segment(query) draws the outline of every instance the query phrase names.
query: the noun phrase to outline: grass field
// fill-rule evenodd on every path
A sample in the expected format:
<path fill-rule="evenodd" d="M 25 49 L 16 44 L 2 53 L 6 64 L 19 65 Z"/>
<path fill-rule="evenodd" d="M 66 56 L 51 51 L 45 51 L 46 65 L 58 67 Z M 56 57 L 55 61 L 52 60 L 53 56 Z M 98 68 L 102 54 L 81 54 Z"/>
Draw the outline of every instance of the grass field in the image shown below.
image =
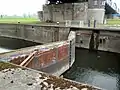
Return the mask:
<path fill-rule="evenodd" d="M 15 24 L 19 22 L 22 24 L 45 24 L 45 22 L 40 22 L 40 20 L 36 18 L 0 18 L 0 23 L 15 23 Z M 116 25 L 120 25 L 120 19 L 107 19 L 107 24 L 105 25 L 110 25 L 111 26 Z"/>
<path fill-rule="evenodd" d="M 35 18 L 0 18 L 0 23 L 18 23 L 19 22 L 23 24 L 36 24 L 40 23 L 39 19 Z"/>
<path fill-rule="evenodd" d="M 107 25 L 120 25 L 120 19 L 108 19 L 107 21 Z"/>

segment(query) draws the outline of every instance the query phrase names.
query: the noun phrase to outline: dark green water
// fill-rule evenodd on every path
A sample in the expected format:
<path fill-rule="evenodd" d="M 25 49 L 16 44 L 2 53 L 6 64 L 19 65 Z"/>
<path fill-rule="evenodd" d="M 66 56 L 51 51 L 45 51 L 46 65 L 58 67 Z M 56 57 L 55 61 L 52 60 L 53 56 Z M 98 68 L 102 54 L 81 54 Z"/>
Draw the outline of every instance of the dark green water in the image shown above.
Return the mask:
<path fill-rule="evenodd" d="M 27 47 L 31 46 L 40 45 L 40 43 L 37 43 L 30 41 L 19 39 L 12 38 L 2 37 L 0 35 L 0 47 L 2 47 L 10 49 L 18 49 Z"/>
<path fill-rule="evenodd" d="M 93 85 L 109 90 L 120 90 L 120 54 L 105 52 L 97 51 L 99 52 L 92 51 L 94 52 L 89 52 L 89 50 L 84 49 L 80 49 L 76 48 L 76 60 L 72 68 L 65 73 L 64 76 L 66 78 L 74 80 L 79 82 L 86 83 L 92 85 Z"/>
<path fill-rule="evenodd" d="M 37 43 L 29 41 L 24 40 L 16 39 L 11 38 L 3 37 L 0 36 L 0 53 L 7 52 L 11 51 L 12 50 L 23 48 L 32 46 L 36 45 L 40 45 L 40 43 Z"/>

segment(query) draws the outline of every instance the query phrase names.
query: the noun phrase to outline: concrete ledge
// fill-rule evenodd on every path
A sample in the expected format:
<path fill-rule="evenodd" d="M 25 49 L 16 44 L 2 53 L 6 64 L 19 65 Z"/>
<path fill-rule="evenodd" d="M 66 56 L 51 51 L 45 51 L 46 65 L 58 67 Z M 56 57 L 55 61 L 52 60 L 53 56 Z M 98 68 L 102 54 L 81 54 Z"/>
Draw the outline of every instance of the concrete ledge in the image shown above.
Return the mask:
<path fill-rule="evenodd" d="M 79 83 L 69 80 L 61 78 L 60 78 L 50 75 L 47 74 L 42 72 L 30 69 L 24 68 L 8 63 L 0 62 L 0 90 L 101 90 L 101 89 L 96 87 L 85 84 Z"/>

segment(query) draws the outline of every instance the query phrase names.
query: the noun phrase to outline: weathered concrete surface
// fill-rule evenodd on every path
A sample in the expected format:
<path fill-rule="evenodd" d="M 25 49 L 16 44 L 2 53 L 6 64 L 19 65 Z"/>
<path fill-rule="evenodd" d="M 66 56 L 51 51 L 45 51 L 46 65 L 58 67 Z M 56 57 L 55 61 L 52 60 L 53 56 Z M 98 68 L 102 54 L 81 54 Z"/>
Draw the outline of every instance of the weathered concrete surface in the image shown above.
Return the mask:
<path fill-rule="evenodd" d="M 60 27 L 62 28 L 57 27 L 45 26 L 35 25 L 15 24 L 0 24 L 0 36 L 10 37 L 15 38 L 23 39 L 25 40 L 32 41 L 40 43 L 48 43 L 58 41 L 65 40 L 67 39 L 67 35 L 69 31 L 69 29 L 67 26 L 66 28 L 62 27 L 64 28 Z"/>
<path fill-rule="evenodd" d="M 98 38 L 96 42 L 95 38 L 97 34 L 96 32 L 94 35 L 94 39 L 93 37 L 94 44 L 93 46 L 95 50 L 98 50 L 107 51 L 120 53 L 120 30 L 118 29 L 99 29 L 101 28 L 97 29 L 93 29 L 91 28 L 87 29 L 83 28 L 85 29 L 79 29 L 79 31 L 76 30 L 78 29 L 73 29 L 77 31 L 76 34 L 77 32 L 76 39 L 76 46 L 78 47 L 87 48 L 89 49 L 90 42 L 92 33 L 92 31 L 99 32 L 99 38 Z M 99 43 L 98 48 L 99 49 L 95 49 L 94 45 L 95 47 L 97 43 Z"/>
<path fill-rule="evenodd" d="M 38 13 L 38 16 L 44 16 L 39 18 L 41 18 L 41 20 L 46 21 L 50 20 L 51 21 L 57 22 L 57 21 L 61 22 L 65 22 L 65 20 L 82 20 L 87 21 L 86 18 L 87 20 L 87 15 L 88 3 L 87 2 L 84 2 L 80 3 L 72 3 L 58 4 L 44 5 L 43 6 L 43 15 L 39 15 L 42 13 Z"/>
<path fill-rule="evenodd" d="M 99 9 L 101 8 L 96 8 L 94 9 L 88 9 L 88 13 L 87 17 L 88 15 L 87 19 L 92 21 L 96 20 L 98 24 L 99 23 L 102 23 L 103 24 L 105 12 L 104 8 Z"/>
<path fill-rule="evenodd" d="M 5 60 L 3 61 L 9 62 L 23 66 L 31 68 L 42 71 L 59 76 L 60 75 L 70 68 L 74 62 L 75 60 L 75 37 L 76 35 L 74 31 L 72 31 L 69 33 L 65 35 L 64 35 L 66 31 L 67 30 L 63 30 L 66 28 L 60 28 L 56 27 L 59 29 L 55 32 L 58 32 L 62 34 L 66 37 L 67 37 L 66 39 L 62 37 L 57 33 L 55 34 L 57 38 L 57 34 L 58 36 L 59 38 L 57 39 L 60 39 L 55 41 L 58 41 L 60 42 L 57 42 L 46 44 L 39 46 L 35 46 L 22 49 L 17 50 L 9 53 L 0 55 L 0 60 Z M 32 54 L 34 51 L 35 53 L 32 56 Z M 59 41 L 60 40 L 62 40 L 62 41 Z M 65 39 L 65 41 L 63 41 L 64 40 Z"/>
<path fill-rule="evenodd" d="M 103 23 L 104 19 L 105 11 L 105 0 L 88 0 L 88 10 L 87 19 L 93 21 L 91 20 L 96 20 L 98 24 L 99 23 Z"/>
<path fill-rule="evenodd" d="M 85 22 L 86 23 L 88 23 L 88 20 L 96 20 L 98 24 L 99 23 L 103 23 L 104 19 L 105 11 L 105 0 L 87 0 L 89 1 L 84 1 L 80 2 L 80 1 L 76 3 L 71 3 L 55 4 L 49 4 L 43 5 L 43 12 L 40 13 L 39 11 L 38 15 L 40 19 L 40 21 L 45 21 L 43 22 L 47 21 L 60 22 L 65 22 L 65 20 L 76 20 L 81 21 L 81 20 Z M 43 15 L 40 14 L 42 13 Z"/>
<path fill-rule="evenodd" d="M 10 37 L 23 39 L 32 41 L 42 43 L 47 43 L 56 41 L 67 40 L 67 38 L 69 34 L 70 29 L 74 31 L 76 31 L 80 30 L 81 31 L 77 33 L 76 42 L 77 43 L 76 46 L 85 48 L 89 48 L 89 45 L 92 31 L 95 30 L 101 31 L 100 32 L 99 45 L 98 50 L 108 51 L 115 52 L 120 52 L 120 46 L 119 48 L 120 44 L 119 38 L 120 34 L 119 36 L 120 29 L 115 29 L 109 28 L 111 29 L 103 28 L 89 28 L 73 27 L 68 27 L 56 25 L 31 25 L 15 24 L 0 24 L 0 36 Z M 32 28 L 33 27 L 35 28 Z M 79 34 L 81 35 L 78 35 Z"/>
<path fill-rule="evenodd" d="M 0 90 L 101 90 L 101 89 L 96 87 L 85 84 L 79 83 L 69 80 L 61 78 L 60 78 L 46 74 L 42 72 L 33 70 L 31 69 L 24 68 L 8 63 L 0 62 Z"/>
<path fill-rule="evenodd" d="M 25 48 L 10 52 L 5 54 L 1 54 L 0 57 L 0 61 L 4 61 L 13 63 L 19 65 L 30 68 L 46 72 L 50 74 L 55 74 L 53 75 L 59 76 L 63 73 L 70 68 L 69 63 L 70 65 L 69 61 L 71 56 L 69 55 L 70 47 L 69 49 L 70 45 L 70 44 L 69 40 L 68 42 L 66 41 L 62 41 L 64 42 L 57 42 L 44 45 L 36 46 Z M 73 65 L 73 63 L 75 59 L 75 55 L 74 58 L 72 54 L 72 58 L 71 61 Z M 24 61 L 34 52 L 35 52 L 26 62 Z M 75 44 L 74 47 L 72 48 L 75 48 Z M 24 62 L 26 63 L 23 63 Z"/>

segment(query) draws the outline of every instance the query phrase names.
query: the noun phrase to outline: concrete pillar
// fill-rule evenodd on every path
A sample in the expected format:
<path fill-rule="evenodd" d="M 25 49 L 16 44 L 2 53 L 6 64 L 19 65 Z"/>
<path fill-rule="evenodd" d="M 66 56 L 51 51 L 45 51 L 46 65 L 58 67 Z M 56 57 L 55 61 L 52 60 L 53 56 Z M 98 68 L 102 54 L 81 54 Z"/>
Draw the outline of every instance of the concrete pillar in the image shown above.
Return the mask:
<path fill-rule="evenodd" d="M 93 21 L 91 20 L 96 20 L 97 23 L 102 23 L 102 25 L 104 20 L 105 10 L 103 9 L 88 9 L 88 15 L 87 19 Z"/>
<path fill-rule="evenodd" d="M 105 12 L 105 0 L 88 0 L 88 15 L 87 19 L 90 20 L 96 20 L 98 24 L 99 23 L 102 23 L 103 24 Z"/>
<path fill-rule="evenodd" d="M 43 21 L 43 11 L 39 11 L 37 12 L 39 20 L 42 21 Z"/>

